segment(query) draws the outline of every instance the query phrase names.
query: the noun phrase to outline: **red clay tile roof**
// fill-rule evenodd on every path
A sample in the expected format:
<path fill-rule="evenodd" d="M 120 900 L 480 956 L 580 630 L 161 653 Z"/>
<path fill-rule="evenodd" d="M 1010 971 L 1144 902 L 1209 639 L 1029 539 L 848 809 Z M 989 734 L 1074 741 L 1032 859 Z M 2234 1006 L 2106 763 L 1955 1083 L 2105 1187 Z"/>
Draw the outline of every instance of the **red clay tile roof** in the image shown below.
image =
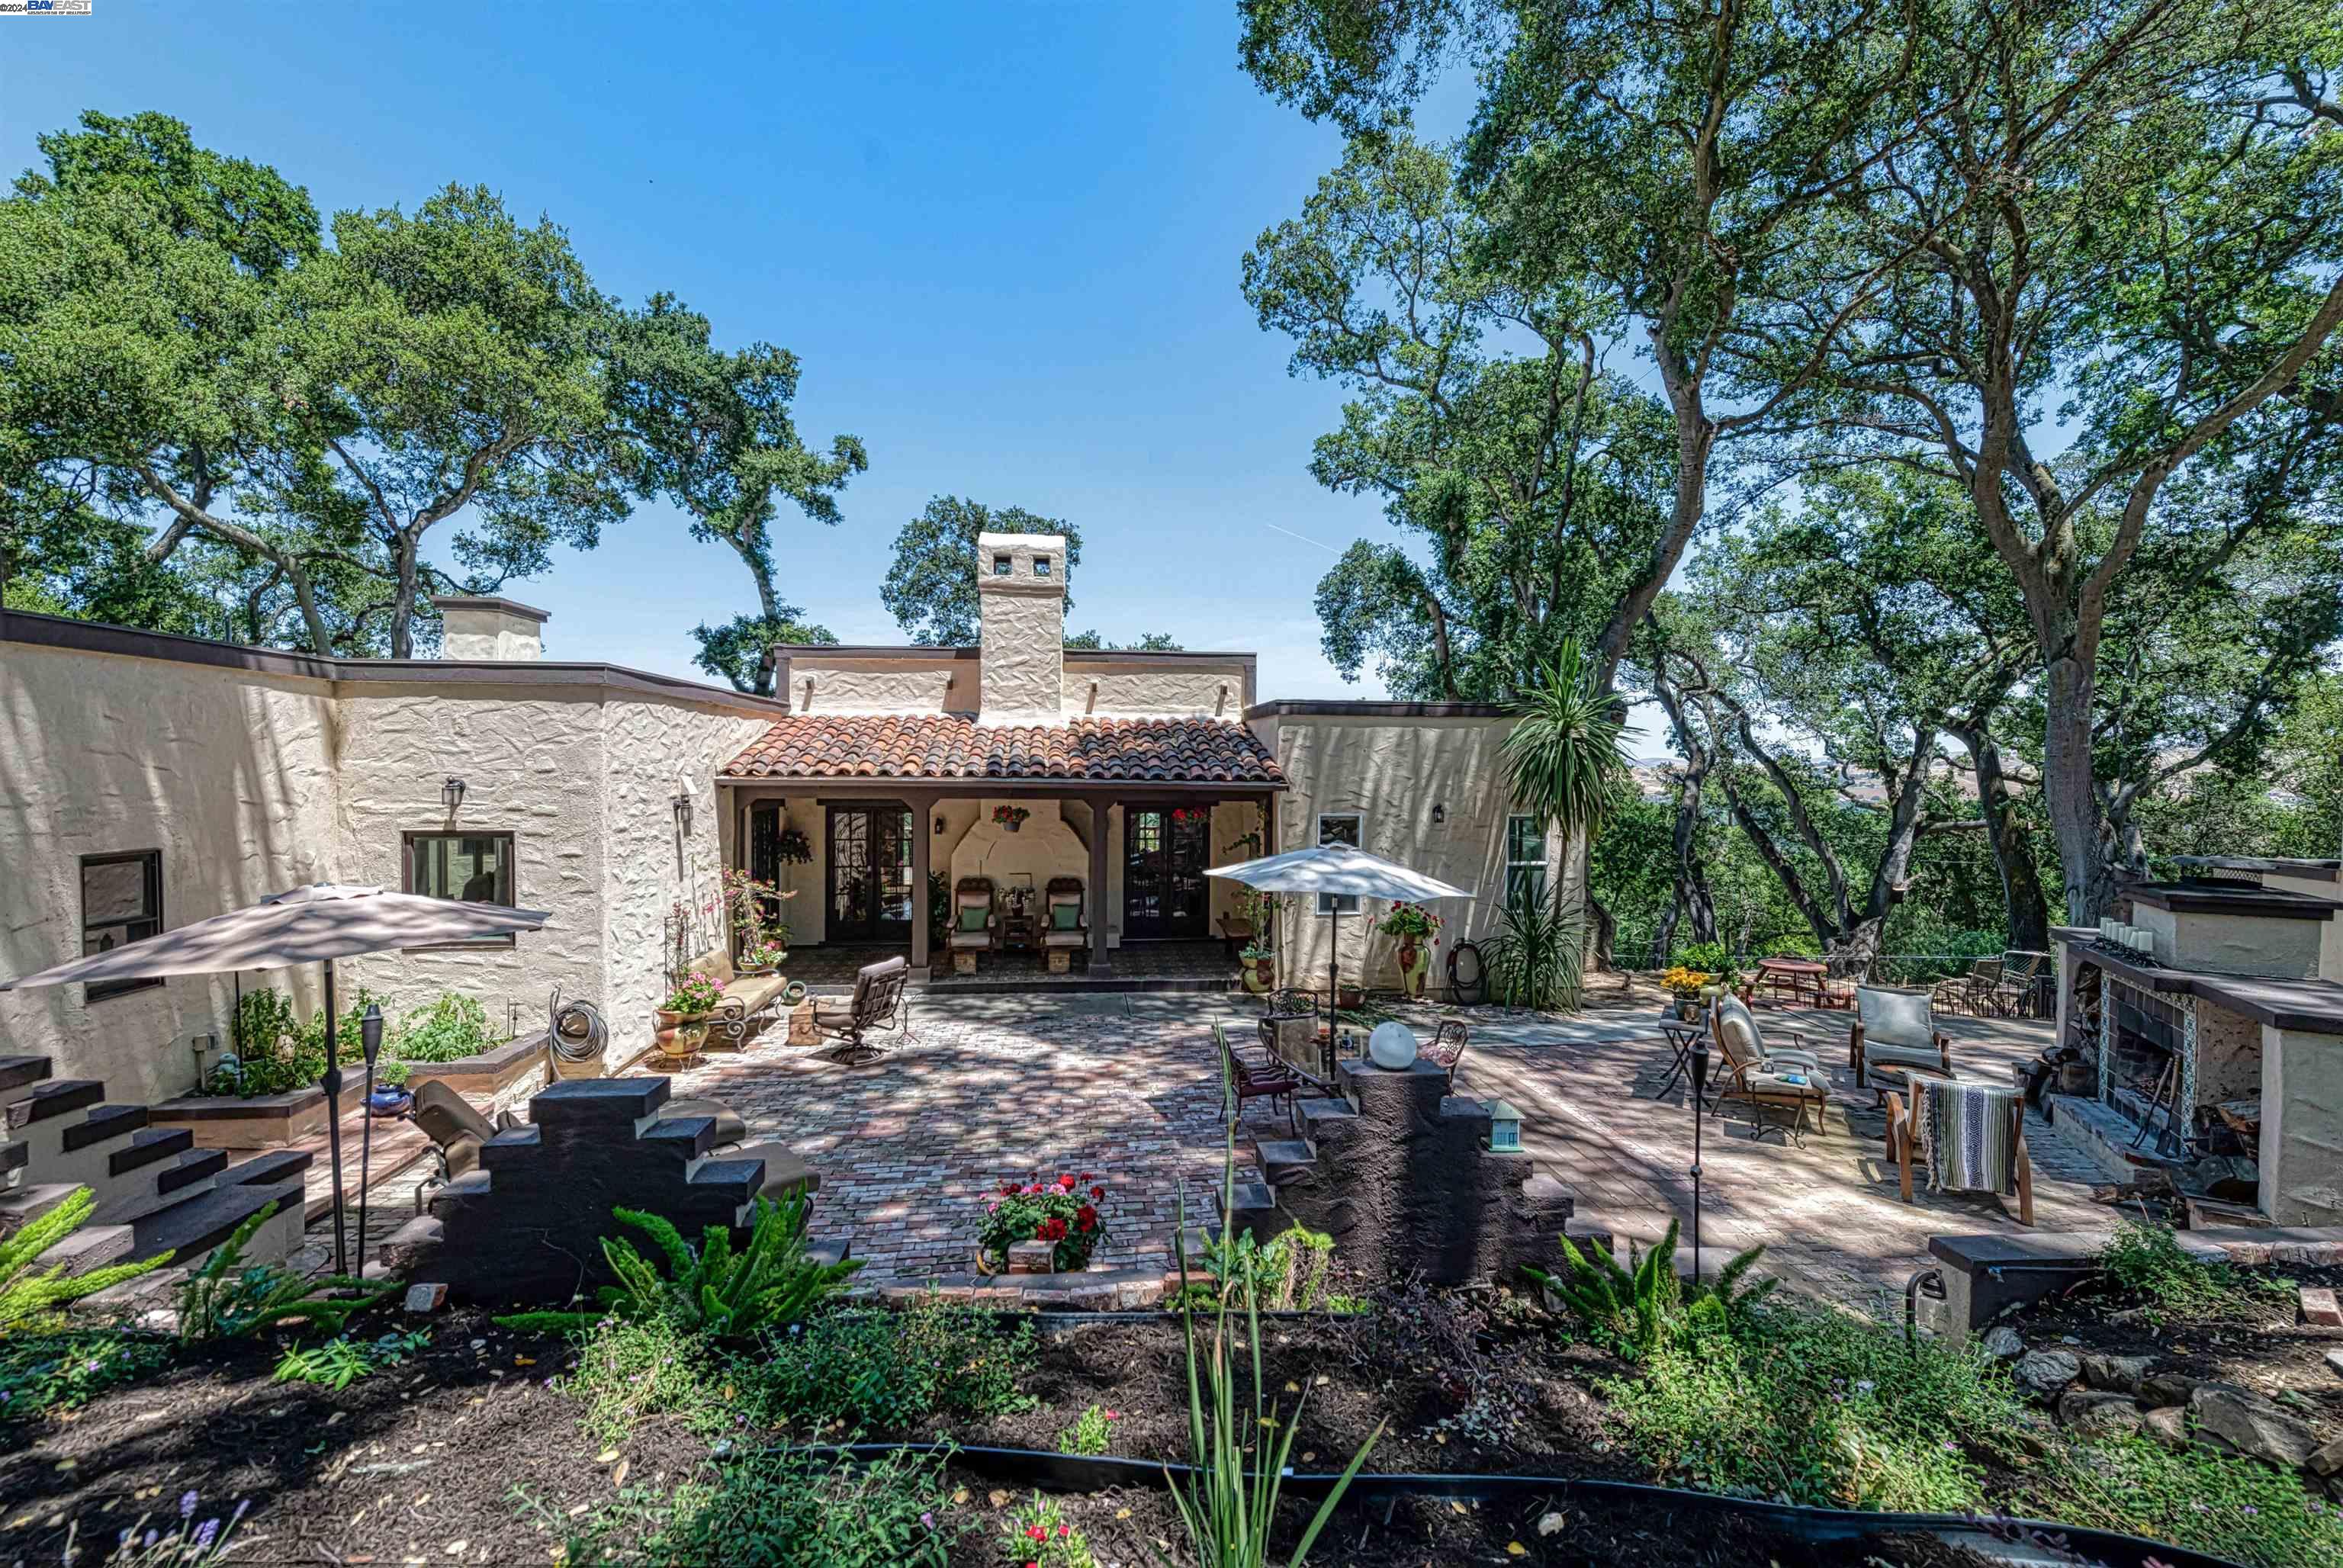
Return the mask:
<path fill-rule="evenodd" d="M 1248 729 L 1239 723 L 1204 719 L 1078 719 L 1055 726 L 980 727 L 966 715 L 793 716 L 774 721 L 765 736 L 726 766 L 723 776 L 736 778 L 1015 779 L 1076 782 L 1122 781 L 1276 785 L 1285 782 L 1275 759 Z"/>

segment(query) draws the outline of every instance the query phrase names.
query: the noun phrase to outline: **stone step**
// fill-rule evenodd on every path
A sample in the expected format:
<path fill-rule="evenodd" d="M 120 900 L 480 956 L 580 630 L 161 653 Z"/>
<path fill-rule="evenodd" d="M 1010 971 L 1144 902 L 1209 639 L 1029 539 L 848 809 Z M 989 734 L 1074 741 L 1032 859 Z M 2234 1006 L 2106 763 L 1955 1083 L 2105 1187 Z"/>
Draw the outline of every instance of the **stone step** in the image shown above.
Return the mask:
<path fill-rule="evenodd" d="M 216 1182 L 186 1183 L 168 1189 L 133 1190 L 104 1201 L 94 1210 L 85 1230 L 93 1231 L 103 1227 L 127 1226 L 215 1190 Z"/>
<path fill-rule="evenodd" d="M 1275 1191 L 1265 1181 L 1240 1181 L 1233 1184 L 1232 1190 L 1227 1193 L 1216 1188 L 1214 1193 L 1215 1210 L 1221 1211 L 1225 1202 L 1228 1212 L 1242 1214 L 1249 1212 L 1273 1210 L 1276 1206 Z"/>
<path fill-rule="evenodd" d="M 192 1129 L 142 1127 L 133 1133 L 128 1146 L 113 1151 L 108 1158 L 108 1174 L 117 1177 L 184 1153 L 193 1147 Z"/>
<path fill-rule="evenodd" d="M 1296 1117 L 1304 1139 L 1315 1145 L 1329 1129 L 1356 1121 L 1357 1113 L 1345 1099 L 1316 1097 L 1296 1101 Z"/>
<path fill-rule="evenodd" d="M 43 1183 L 19 1187 L 0 1196 L 0 1235 L 11 1235 L 63 1202 L 79 1190 L 76 1183 Z"/>
<path fill-rule="evenodd" d="M 53 1060 L 45 1056 L 0 1056 L 0 1097 L 46 1080 L 52 1075 Z"/>
<path fill-rule="evenodd" d="M 242 1223 L 271 1203 L 280 1217 L 291 1210 L 297 1218 L 304 1199 L 301 1182 L 222 1184 L 136 1221 L 128 1228 L 134 1234 L 127 1256 L 144 1260 L 167 1249 L 173 1252 L 175 1262 L 185 1266 L 225 1242 Z"/>
<path fill-rule="evenodd" d="M 12 1130 L 18 1130 L 100 1104 L 104 1098 L 104 1085 L 100 1081 L 55 1080 L 40 1082 L 32 1091 L 6 1107 L 6 1125 Z"/>
<path fill-rule="evenodd" d="M 1256 1155 L 1269 1181 L 1273 1185 L 1305 1171 L 1316 1164 L 1316 1153 L 1313 1146 L 1306 1141 L 1297 1140 L 1266 1140 L 1256 1142 Z"/>
<path fill-rule="evenodd" d="M 219 1185 L 273 1185 L 303 1180 L 316 1158 L 314 1151 L 301 1149 L 280 1149 L 265 1152 L 229 1167 L 219 1175 Z"/>
<path fill-rule="evenodd" d="M 68 1152 L 80 1151 L 114 1139 L 128 1137 L 147 1126 L 148 1108 L 141 1104 L 99 1104 L 92 1109 L 85 1120 L 64 1129 L 62 1149 Z"/>
<path fill-rule="evenodd" d="M 20 1141 L 0 1141 L 0 1176 L 10 1175 L 25 1167 L 29 1160 L 30 1145 Z"/>
<path fill-rule="evenodd" d="M 208 1181 L 221 1172 L 226 1164 L 226 1151 L 219 1149 L 190 1149 L 180 1154 L 175 1161 L 157 1172 L 156 1179 L 156 1191 L 166 1193 L 175 1192 Z"/>

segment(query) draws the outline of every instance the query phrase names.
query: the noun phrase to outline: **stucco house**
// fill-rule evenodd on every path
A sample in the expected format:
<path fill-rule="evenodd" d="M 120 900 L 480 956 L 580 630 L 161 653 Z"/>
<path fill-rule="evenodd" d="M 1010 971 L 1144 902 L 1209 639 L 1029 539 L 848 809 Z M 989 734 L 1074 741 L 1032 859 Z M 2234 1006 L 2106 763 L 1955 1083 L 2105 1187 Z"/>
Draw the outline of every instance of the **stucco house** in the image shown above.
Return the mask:
<path fill-rule="evenodd" d="M 325 659 L 15 612 L 0 618 L 0 973 L 21 974 L 314 880 L 369 883 L 551 910 L 548 930 L 505 945 L 384 955 L 346 964 L 347 979 L 397 1007 L 461 990 L 534 1030 L 553 990 L 596 1000 L 610 1021 L 613 1064 L 647 1048 L 676 931 L 673 910 L 704 911 L 726 867 L 741 867 L 787 890 L 791 951 L 839 970 L 891 950 L 938 987 L 955 983 L 926 919 L 930 878 L 990 884 L 993 945 L 1033 934 L 1005 923 L 1020 895 L 1034 930 L 1046 929 L 1049 885 L 1080 889 L 1071 984 L 1147 984 L 1158 952 L 1220 940 L 1240 891 L 1206 869 L 1328 838 L 1355 842 L 1484 895 L 1443 910 L 1450 941 L 1492 931 L 1506 889 L 1558 878 L 1562 848 L 1546 825 L 1510 810 L 1497 753 L 1508 719 L 1489 705 L 1261 700 L 1252 653 L 1088 651 L 1064 648 L 1064 540 L 1048 535 L 987 535 L 979 542 L 980 647 L 797 647 L 779 650 L 772 699 L 606 665 L 543 658 L 543 613 L 503 599 L 444 599 L 446 658 L 426 660 Z M 182 1091 L 229 1029 L 236 977 L 176 979 L 90 996 L 80 987 L 0 995 L 0 1054 L 45 1054 L 123 1099 Z M 1274 930 L 1284 973 L 1323 975 L 1334 911 L 1323 900 L 1292 900 Z M 1342 920 L 1344 975 L 1396 984 L 1395 943 Z M 307 975 L 248 976 L 241 982 L 291 987 L 312 1005 Z"/>

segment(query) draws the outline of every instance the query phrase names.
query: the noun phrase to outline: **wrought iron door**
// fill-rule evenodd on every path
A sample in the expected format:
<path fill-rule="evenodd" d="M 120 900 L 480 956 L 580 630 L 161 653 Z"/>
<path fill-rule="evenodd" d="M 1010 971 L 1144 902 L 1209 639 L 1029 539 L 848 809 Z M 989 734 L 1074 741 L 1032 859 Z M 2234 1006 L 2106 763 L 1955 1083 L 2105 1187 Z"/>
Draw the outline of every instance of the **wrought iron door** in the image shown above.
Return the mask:
<path fill-rule="evenodd" d="M 1210 808 L 1132 808 L 1125 809 L 1124 939 L 1199 938 L 1208 935 L 1209 888 L 1204 873 L 1210 849 Z"/>
<path fill-rule="evenodd" d="M 911 816 L 907 807 L 889 801 L 867 805 L 832 804 L 828 810 L 827 939 L 833 941 L 909 940 L 913 905 Z"/>

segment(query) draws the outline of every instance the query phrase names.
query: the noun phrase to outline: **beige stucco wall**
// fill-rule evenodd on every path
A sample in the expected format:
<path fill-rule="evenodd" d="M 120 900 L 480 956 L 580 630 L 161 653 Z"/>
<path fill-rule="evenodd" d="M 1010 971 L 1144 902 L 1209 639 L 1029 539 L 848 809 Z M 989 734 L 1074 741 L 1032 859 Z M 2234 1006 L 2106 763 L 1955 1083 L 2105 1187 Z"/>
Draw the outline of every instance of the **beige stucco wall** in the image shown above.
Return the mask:
<path fill-rule="evenodd" d="M 791 712 L 826 714 L 923 714 L 974 710 L 978 701 L 975 661 L 954 658 L 948 652 L 907 649 L 877 657 L 794 655 L 789 664 L 787 694 Z"/>
<path fill-rule="evenodd" d="M 1063 578 L 1036 579 L 1030 571 L 1033 558 L 1054 546 L 1054 558 L 1062 570 L 1062 542 L 1032 536 L 980 536 L 978 586 L 981 612 L 980 694 L 978 722 L 1000 726 L 1056 723 L 1061 716 L 1063 695 Z M 1017 567 L 1011 577 L 991 577 L 987 562 L 996 548 L 1010 552 Z"/>
<path fill-rule="evenodd" d="M 2343 982 L 2343 912 L 2339 912 L 2322 926 L 2318 977 Z M 2263 884 L 2274 890 L 2294 892 L 2315 898 L 2332 900 L 2338 898 L 2338 880 L 2329 877 L 2291 876 L 2281 873 L 2264 873 L 2262 879 Z"/>
<path fill-rule="evenodd" d="M 1118 661 L 1086 658 L 1066 660 L 1062 673 L 1062 711 L 1065 718 L 1148 718 L 1203 717 L 1235 720 L 1250 703 L 1247 663 L 1242 658 L 1200 656 L 1193 662 L 1164 659 Z"/>
<path fill-rule="evenodd" d="M 159 849 L 166 921 L 186 923 L 334 873 L 335 761 L 341 719 L 327 681 L 292 678 L 257 678 L 173 663 L 0 642 L 0 973 L 26 974 L 81 955 L 80 856 Z M 194 1080 L 190 1034 L 226 1031 L 234 1002 L 230 977 L 187 977 L 91 1004 L 79 985 L 0 994 L 0 1054 L 51 1056 L 57 1076 L 102 1079 L 115 1101 L 163 1099 Z M 311 978 L 304 976 L 297 994 L 309 1004 Z"/>
<path fill-rule="evenodd" d="M 2333 1226 L 2343 1222 L 2343 1038 L 2263 1025 L 2261 1100 L 2264 1113 L 2259 1154 L 2258 1208 L 2278 1226 Z"/>
<path fill-rule="evenodd" d="M 2316 978 L 2320 970 L 2323 922 L 2276 917 L 2202 911 L 2174 911 L 2142 903 L 2135 906 L 2131 922 L 2153 934 L 2155 956 L 2160 962 L 2181 969 L 2297 979 Z"/>
<path fill-rule="evenodd" d="M 1503 719 L 1285 715 L 1257 719 L 1253 729 L 1275 753 L 1292 788 L 1280 799 L 1276 847 L 1281 852 L 1316 843 L 1318 813 L 1360 813 L 1363 849 L 1479 894 L 1473 900 L 1446 900 L 1432 906 L 1445 920 L 1428 985 L 1444 985 L 1446 955 L 1453 941 L 1485 938 L 1498 930 L 1503 913 L 1503 835 L 1509 809 L 1499 749 L 1510 722 Z M 1317 913 L 1313 898 L 1288 898 L 1280 917 L 1280 977 L 1303 983 L 1328 971 L 1333 920 Z M 1397 940 L 1365 929 L 1390 906 L 1372 900 L 1360 917 L 1341 918 L 1342 975 L 1373 989 L 1398 986 Z M 1563 877 L 1560 835 L 1548 832 L 1547 872 L 1551 886 Z M 1434 804 L 1445 807 L 1442 824 L 1431 821 Z"/>
<path fill-rule="evenodd" d="M 996 903 L 1005 910 L 1012 890 L 1030 889 L 1029 912 L 1040 913 L 1040 898 L 1052 877 L 1070 876 L 1088 881 L 1088 856 L 1084 842 L 1065 821 L 1055 799 L 1037 799 L 1014 801 L 980 801 L 972 823 L 952 849 L 948 868 L 955 887 L 963 877 L 984 877 L 993 881 Z M 1021 805 L 1030 814 L 1014 832 L 991 819 L 995 805 Z"/>

